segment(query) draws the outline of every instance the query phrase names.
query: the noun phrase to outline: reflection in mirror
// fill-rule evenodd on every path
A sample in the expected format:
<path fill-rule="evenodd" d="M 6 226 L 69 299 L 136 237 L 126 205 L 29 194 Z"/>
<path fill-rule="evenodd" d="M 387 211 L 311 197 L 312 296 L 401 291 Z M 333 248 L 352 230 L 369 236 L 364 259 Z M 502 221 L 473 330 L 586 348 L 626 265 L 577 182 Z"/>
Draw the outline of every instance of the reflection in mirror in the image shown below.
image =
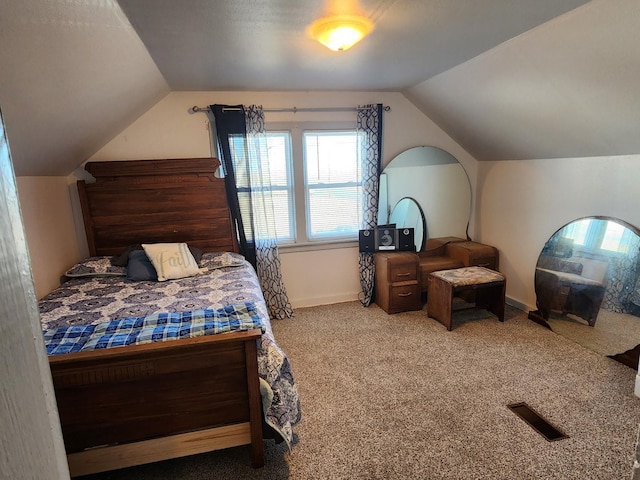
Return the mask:
<path fill-rule="evenodd" d="M 586 217 L 574 221 L 561 228 L 545 243 L 536 266 L 535 284 L 538 312 L 530 312 L 530 318 L 544 324 L 553 330 L 601 354 L 609 356 L 637 369 L 640 338 L 640 230 L 622 221 L 607 217 Z"/>
<path fill-rule="evenodd" d="M 427 238 L 433 238 L 450 236 L 467 238 L 467 230 L 471 209 L 471 186 L 465 170 L 455 157 L 443 150 L 435 147 L 423 146 L 409 149 L 395 157 L 385 168 L 381 178 L 379 203 L 380 207 L 378 224 L 393 223 L 388 219 L 392 209 L 403 197 L 410 197 L 418 204 L 424 215 L 426 227 L 422 244 L 424 245 Z"/>
<path fill-rule="evenodd" d="M 425 220 L 422 210 L 416 201 L 408 196 L 398 201 L 393 209 L 389 218 L 389 223 L 396 225 L 396 228 L 413 228 L 416 251 L 421 251 L 423 248 L 426 229 Z"/>

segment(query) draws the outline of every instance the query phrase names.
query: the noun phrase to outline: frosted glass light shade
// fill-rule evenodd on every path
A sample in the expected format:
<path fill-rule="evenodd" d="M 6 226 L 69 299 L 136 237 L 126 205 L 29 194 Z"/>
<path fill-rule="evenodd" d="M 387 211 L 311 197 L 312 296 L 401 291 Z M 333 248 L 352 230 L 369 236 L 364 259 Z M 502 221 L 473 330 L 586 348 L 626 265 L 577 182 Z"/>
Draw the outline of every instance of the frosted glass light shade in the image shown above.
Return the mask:
<path fill-rule="evenodd" d="M 345 51 L 357 43 L 373 29 L 373 24 L 367 19 L 363 17 L 344 15 L 322 18 L 314 22 L 309 28 L 311 36 L 324 45 L 335 51 Z"/>

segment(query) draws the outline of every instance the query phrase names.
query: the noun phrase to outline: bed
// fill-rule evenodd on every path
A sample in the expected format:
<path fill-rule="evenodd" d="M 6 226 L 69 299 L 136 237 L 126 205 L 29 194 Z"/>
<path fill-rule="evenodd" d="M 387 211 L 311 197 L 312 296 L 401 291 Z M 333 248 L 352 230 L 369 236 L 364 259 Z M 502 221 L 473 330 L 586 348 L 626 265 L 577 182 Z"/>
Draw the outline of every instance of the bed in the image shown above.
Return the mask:
<path fill-rule="evenodd" d="M 223 180 L 214 175 L 219 163 L 214 159 L 171 159 L 87 163 L 85 168 L 96 182 L 77 182 L 90 256 L 67 271 L 61 286 L 38 302 L 71 475 L 78 476 L 246 444 L 250 446 L 252 466 L 264 465 L 263 435 L 291 443 L 293 426 L 300 420 L 299 401 L 289 360 L 274 339 L 265 302 L 253 267 L 239 253 L 233 223 L 228 209 Z M 163 281 L 145 278 L 146 272 L 130 268 L 142 249 L 158 244 L 185 247 L 198 259 L 197 274 Z M 113 263 L 126 257 L 130 263 L 124 267 Z"/>

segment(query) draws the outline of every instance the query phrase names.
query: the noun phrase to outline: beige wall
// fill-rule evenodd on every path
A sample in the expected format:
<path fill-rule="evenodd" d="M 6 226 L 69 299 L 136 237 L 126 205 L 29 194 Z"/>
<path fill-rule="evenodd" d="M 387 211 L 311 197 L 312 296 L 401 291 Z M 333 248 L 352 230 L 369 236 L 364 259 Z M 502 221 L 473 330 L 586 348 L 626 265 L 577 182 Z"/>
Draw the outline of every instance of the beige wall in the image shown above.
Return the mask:
<path fill-rule="evenodd" d="M 479 240 L 497 246 L 500 251 L 500 270 L 507 276 L 507 296 L 531 310 L 535 305 L 534 272 L 538 256 L 545 242 L 559 228 L 577 218 L 594 215 L 616 217 L 640 228 L 640 189 L 637 182 L 640 177 L 640 154 L 630 156 L 487 162 L 479 162 L 476 219 Z"/>
<path fill-rule="evenodd" d="M 94 155 L 90 160 L 124 160 L 129 159 L 207 157 L 211 155 L 207 116 L 201 113 L 191 114 L 187 111 L 193 106 L 204 107 L 212 103 L 233 104 L 258 104 L 266 108 L 341 107 L 372 103 L 382 103 L 391 107 L 391 111 L 385 113 L 383 119 L 383 165 L 387 164 L 394 156 L 411 147 L 422 145 L 433 145 L 446 150 L 459 159 L 467 171 L 473 186 L 475 182 L 476 162 L 401 94 L 384 92 L 173 92 L 166 97 Z M 332 303 L 357 299 L 360 292 L 358 273 L 358 250 L 356 245 L 346 248 L 310 251 L 293 251 L 281 250 L 282 271 L 290 299 L 295 307 Z M 266 113 L 266 122 L 355 120 L 354 113 L 299 112 L 295 113 Z"/>
<path fill-rule="evenodd" d="M 257 93 L 176 92 L 169 95 L 131 125 L 93 156 L 92 160 L 111 160 L 210 156 L 207 117 L 203 114 L 189 114 L 188 110 L 192 105 L 205 106 L 211 103 L 258 103 L 267 108 L 329 106 L 347 106 L 381 101 L 393 109 L 384 116 L 383 164 L 399 153 L 416 145 L 434 145 L 453 153 L 466 168 L 475 192 L 475 218 L 470 232 L 475 239 L 497 246 L 500 251 L 500 267 L 507 277 L 507 297 L 529 309 L 535 306 L 533 282 L 535 263 L 545 241 L 559 228 L 575 218 L 590 215 L 613 216 L 640 227 L 640 190 L 636 188 L 636 179 L 640 177 L 640 156 L 486 162 L 476 162 L 401 95 L 393 93 Z M 87 254 L 76 198 L 71 202 L 67 179 L 56 177 L 19 177 L 18 183 L 37 294 L 41 297 L 57 285 L 60 274 L 77 259 Z M 293 304 L 297 307 L 356 299 L 360 291 L 357 270 L 357 247 L 315 251 L 282 251 L 283 276 Z M 267 121 L 320 120 L 328 114 L 267 114 Z M 79 225 L 77 238 L 74 225 Z"/>
<path fill-rule="evenodd" d="M 30 257 L 37 298 L 39 299 L 58 286 L 61 274 L 78 260 L 80 256 L 72 210 L 72 204 L 66 177 L 18 177 L 17 184 L 25 230 L 28 243 Z"/>

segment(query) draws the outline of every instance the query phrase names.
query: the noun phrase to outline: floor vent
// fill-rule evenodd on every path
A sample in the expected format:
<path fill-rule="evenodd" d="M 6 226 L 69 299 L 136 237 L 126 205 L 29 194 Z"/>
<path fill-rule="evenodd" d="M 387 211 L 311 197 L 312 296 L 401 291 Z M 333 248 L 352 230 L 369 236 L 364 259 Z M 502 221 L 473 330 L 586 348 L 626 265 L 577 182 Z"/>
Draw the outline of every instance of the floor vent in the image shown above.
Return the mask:
<path fill-rule="evenodd" d="M 543 436 L 547 441 L 555 441 L 564 439 L 569 437 L 548 422 L 530 407 L 525 402 L 507 405 L 507 407 L 531 426 L 535 430 Z"/>

